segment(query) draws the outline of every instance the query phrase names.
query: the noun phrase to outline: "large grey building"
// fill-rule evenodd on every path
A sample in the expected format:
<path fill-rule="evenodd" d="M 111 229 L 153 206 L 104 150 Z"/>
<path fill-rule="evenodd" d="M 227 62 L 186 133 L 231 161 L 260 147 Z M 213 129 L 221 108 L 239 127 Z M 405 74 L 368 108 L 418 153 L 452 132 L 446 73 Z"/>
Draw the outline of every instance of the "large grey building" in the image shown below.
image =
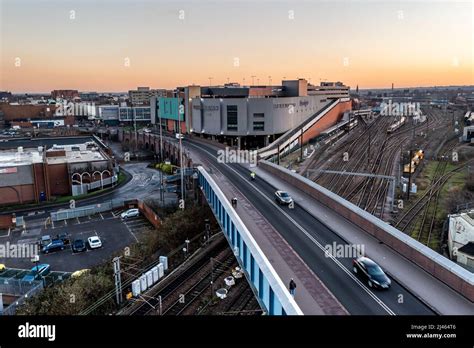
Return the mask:
<path fill-rule="evenodd" d="M 201 95 L 192 97 L 185 100 L 185 109 L 191 111 L 190 124 L 190 132 L 207 136 L 229 139 L 231 143 L 245 141 L 250 147 L 266 145 L 280 135 L 293 128 L 316 113 L 332 100 L 349 96 L 349 88 L 342 85 L 315 86 L 309 85 L 305 79 L 283 81 L 282 86 L 222 87 L 201 87 Z M 186 107 L 187 102 L 191 103 L 190 108 Z"/>

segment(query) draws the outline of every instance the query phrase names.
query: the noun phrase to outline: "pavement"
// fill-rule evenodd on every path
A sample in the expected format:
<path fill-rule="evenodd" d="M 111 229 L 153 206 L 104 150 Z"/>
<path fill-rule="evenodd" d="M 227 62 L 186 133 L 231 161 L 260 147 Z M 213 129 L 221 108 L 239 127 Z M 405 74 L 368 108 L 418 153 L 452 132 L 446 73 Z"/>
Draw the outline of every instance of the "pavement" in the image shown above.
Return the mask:
<path fill-rule="evenodd" d="M 350 314 L 377 315 L 431 315 L 436 312 L 422 300 L 419 293 L 414 293 L 388 270 L 388 274 L 392 279 L 392 286 L 388 290 L 380 291 L 369 288 L 366 282 L 352 272 L 352 257 L 328 257 L 325 248 L 333 243 L 344 246 L 349 245 L 343 236 L 354 230 L 354 226 L 344 224 L 335 212 L 328 212 L 326 208 L 322 214 L 310 214 L 311 210 L 321 208 L 313 206 L 312 198 L 297 195 L 292 189 L 270 177 L 265 177 L 256 167 L 257 177 L 255 181 L 249 181 L 249 169 L 238 164 L 216 163 L 216 148 L 196 140 L 187 139 L 184 143 L 187 148 L 207 159 L 212 165 L 213 171 L 219 171 L 229 184 L 219 182 L 221 187 L 233 187 L 251 203 L 247 208 L 243 203 L 241 208 L 248 212 L 237 211 L 241 214 L 249 214 L 243 218 L 245 223 L 250 225 L 254 224 L 250 210 L 256 210 L 278 233 L 298 256 Z M 296 202 L 294 209 L 277 205 L 274 200 L 274 193 L 277 187 L 288 191 L 293 194 Z M 367 243 L 366 252 L 369 257 L 376 256 L 375 251 L 382 247 L 374 240 L 370 241 L 361 234 L 354 242 Z M 443 307 L 443 314 L 456 313 L 472 314 L 472 303 L 463 309 L 458 307 L 454 310 L 448 306 Z M 294 255 L 275 248 L 287 264 L 296 261 Z M 405 266 L 419 272 L 419 267 L 408 262 Z M 429 285 L 424 287 L 424 293 L 434 295 Z M 450 297 L 459 297 L 452 291 L 446 295 Z M 393 258 L 395 263 L 400 257 L 394 254 Z M 283 273 L 282 278 L 289 277 Z M 257 237 L 260 232 L 254 231 Z M 305 282 L 299 279 L 300 285 Z M 308 293 L 312 290 L 309 286 Z"/>

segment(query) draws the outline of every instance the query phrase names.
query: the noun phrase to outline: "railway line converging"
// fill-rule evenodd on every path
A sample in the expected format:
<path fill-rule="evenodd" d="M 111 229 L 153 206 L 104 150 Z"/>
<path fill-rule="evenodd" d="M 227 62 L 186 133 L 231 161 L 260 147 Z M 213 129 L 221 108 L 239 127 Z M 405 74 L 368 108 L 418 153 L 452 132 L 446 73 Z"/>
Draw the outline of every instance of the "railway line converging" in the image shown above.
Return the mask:
<path fill-rule="evenodd" d="M 440 210 L 439 206 L 443 188 L 449 180 L 467 164 L 449 164 L 450 153 L 460 144 L 453 131 L 453 120 L 442 112 L 431 107 L 426 107 L 422 109 L 426 116 L 426 121 L 417 125 L 413 119 L 389 116 L 378 116 L 371 123 L 359 122 L 363 125 L 358 127 L 346 136 L 335 143 L 321 146 L 318 150 L 321 156 L 313 156 L 303 165 L 301 173 L 312 180 L 374 215 L 391 224 L 425 244 L 435 249 L 439 247 L 439 239 L 436 235 L 439 227 L 438 218 Z M 414 182 L 427 166 L 425 162 L 431 163 L 436 160 L 436 166 L 431 175 L 428 186 L 415 201 L 405 202 L 406 193 L 401 190 L 402 182 L 408 190 L 408 182 Z M 422 161 L 417 161 L 410 170 L 404 168 L 406 163 L 412 161 L 406 156 L 410 149 L 422 149 L 426 159 Z M 397 208 L 399 200 L 404 200 L 401 209 Z M 397 190 L 391 185 L 397 185 Z"/>

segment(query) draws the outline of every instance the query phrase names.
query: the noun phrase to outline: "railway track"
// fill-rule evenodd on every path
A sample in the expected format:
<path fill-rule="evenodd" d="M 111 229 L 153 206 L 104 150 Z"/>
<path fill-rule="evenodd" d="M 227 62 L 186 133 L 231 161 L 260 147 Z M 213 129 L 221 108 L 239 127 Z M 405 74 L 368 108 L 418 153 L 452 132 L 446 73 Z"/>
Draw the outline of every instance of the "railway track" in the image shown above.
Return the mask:
<path fill-rule="evenodd" d="M 393 133 L 387 136 L 385 130 L 393 121 L 391 117 L 380 117 L 373 122 L 360 133 L 332 149 L 333 154 L 330 161 L 327 156 L 315 157 L 307 168 L 311 166 L 339 171 L 361 172 L 393 176 L 394 164 L 400 161 L 400 149 L 411 141 L 417 131 L 422 131 L 425 126 L 427 131 L 446 127 L 446 119 L 429 108 L 424 112 L 429 116 L 424 124 L 413 125 L 408 123 Z M 378 178 L 360 177 L 345 175 L 331 175 L 320 172 L 316 175 L 308 177 L 314 181 L 350 201 L 374 215 L 384 219 L 386 215 L 386 207 L 390 184 L 389 180 Z M 376 131 L 370 142 L 371 148 L 377 151 L 372 161 L 367 162 L 368 133 Z M 341 161 L 342 152 L 350 153 L 349 161 L 345 162 Z"/>
<path fill-rule="evenodd" d="M 210 269 L 205 275 L 201 277 L 197 283 L 196 283 L 169 306 L 163 313 L 163 315 L 180 315 L 193 304 L 194 304 L 196 300 L 202 298 L 202 296 L 207 290 L 211 290 L 211 280 L 218 278 L 231 268 L 232 264 L 236 263 L 236 261 L 232 251 L 228 250 L 225 254 L 226 255 L 223 261 L 215 268 L 211 275 Z"/>
<path fill-rule="evenodd" d="M 202 276 L 202 274 L 207 272 L 207 268 L 209 268 L 209 260 L 208 255 L 216 253 L 222 253 L 228 250 L 228 245 L 223 236 L 221 236 L 221 240 L 217 242 L 215 246 L 211 250 L 207 250 L 205 256 L 201 257 L 184 270 L 174 279 L 162 289 L 149 291 L 146 295 L 139 303 L 134 305 L 126 314 L 131 315 L 143 315 L 156 314 L 157 312 L 160 301 L 159 296 L 161 296 L 162 307 L 167 302 L 174 302 L 177 290 L 181 288 L 192 279 Z"/>

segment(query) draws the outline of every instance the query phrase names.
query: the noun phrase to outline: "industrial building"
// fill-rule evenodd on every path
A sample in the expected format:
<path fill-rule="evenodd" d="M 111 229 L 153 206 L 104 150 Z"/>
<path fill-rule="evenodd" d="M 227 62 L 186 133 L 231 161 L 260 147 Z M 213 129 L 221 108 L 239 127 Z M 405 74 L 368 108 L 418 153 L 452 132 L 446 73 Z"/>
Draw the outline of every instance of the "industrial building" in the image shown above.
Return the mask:
<path fill-rule="evenodd" d="M 84 194 L 91 190 L 98 189 L 112 185 L 117 181 L 118 170 L 114 162 L 110 157 L 105 146 L 98 139 L 89 137 L 70 137 L 66 138 L 22 139 L 2 142 L 0 148 L 0 205 L 47 201 L 59 196 Z"/>
<path fill-rule="evenodd" d="M 57 114 L 58 105 L 40 104 L 30 104 L 4 103 L 0 105 L 0 111 L 3 115 L 4 122 L 6 127 L 18 126 L 30 128 L 34 126 L 39 127 L 48 127 L 74 125 L 75 121 L 74 116 L 67 113 Z"/>
<path fill-rule="evenodd" d="M 474 272 L 474 210 L 470 210 L 470 211 L 457 214 L 452 214 L 448 216 L 449 220 L 448 241 L 448 249 L 451 258 L 460 264 L 466 266 Z"/>

